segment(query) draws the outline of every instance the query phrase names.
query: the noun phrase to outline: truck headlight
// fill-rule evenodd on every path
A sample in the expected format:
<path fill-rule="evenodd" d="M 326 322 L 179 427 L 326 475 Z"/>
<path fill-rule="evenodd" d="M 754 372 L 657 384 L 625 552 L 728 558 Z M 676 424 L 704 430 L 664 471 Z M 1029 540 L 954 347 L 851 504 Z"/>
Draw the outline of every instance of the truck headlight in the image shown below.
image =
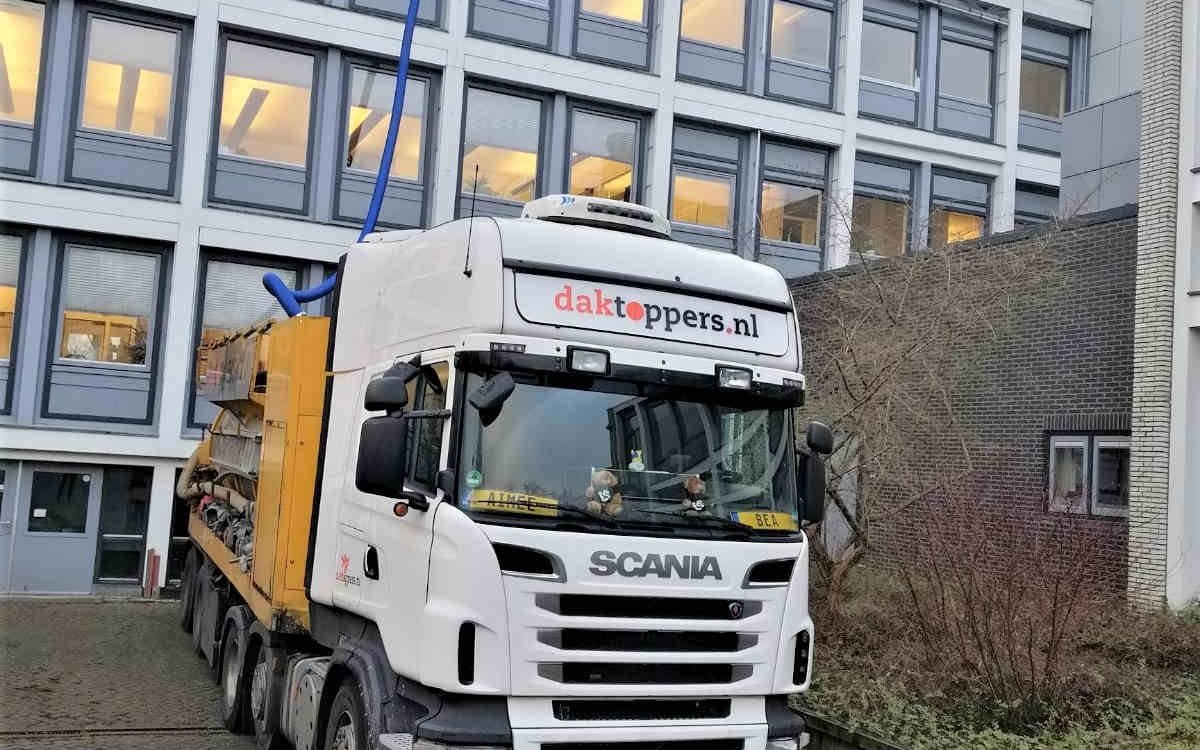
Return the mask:
<path fill-rule="evenodd" d="M 726 388 L 744 390 L 750 390 L 752 383 L 752 374 L 750 370 L 740 368 L 724 366 L 717 366 L 716 372 L 717 385 L 722 388 Z"/>
<path fill-rule="evenodd" d="M 511 750 L 510 746 L 502 745 L 450 745 L 426 739 L 415 738 L 410 734 L 385 734 L 379 736 L 379 745 L 382 750 Z"/>
<path fill-rule="evenodd" d="M 766 745 L 765 750 L 802 750 L 808 746 L 810 741 L 810 735 L 806 732 L 794 737 L 785 737 L 768 739 Z"/>

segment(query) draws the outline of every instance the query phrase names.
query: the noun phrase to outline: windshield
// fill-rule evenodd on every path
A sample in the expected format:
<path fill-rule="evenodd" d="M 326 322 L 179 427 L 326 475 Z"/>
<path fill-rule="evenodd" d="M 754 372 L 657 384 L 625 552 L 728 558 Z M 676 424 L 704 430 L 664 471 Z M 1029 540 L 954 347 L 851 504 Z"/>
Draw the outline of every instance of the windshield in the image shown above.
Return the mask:
<path fill-rule="evenodd" d="M 798 531 L 798 521 L 790 410 L 784 407 L 750 408 L 712 402 L 719 392 L 688 392 L 688 398 L 674 398 L 681 392 L 639 384 L 555 376 L 524 376 L 513 373 L 517 385 L 494 422 L 484 427 L 475 408 L 464 408 L 458 506 L 482 522 L 569 527 L 654 534 L 654 526 L 667 535 L 691 531 L 708 536 L 776 535 Z M 468 375 L 468 395 L 486 381 L 480 374 Z"/>

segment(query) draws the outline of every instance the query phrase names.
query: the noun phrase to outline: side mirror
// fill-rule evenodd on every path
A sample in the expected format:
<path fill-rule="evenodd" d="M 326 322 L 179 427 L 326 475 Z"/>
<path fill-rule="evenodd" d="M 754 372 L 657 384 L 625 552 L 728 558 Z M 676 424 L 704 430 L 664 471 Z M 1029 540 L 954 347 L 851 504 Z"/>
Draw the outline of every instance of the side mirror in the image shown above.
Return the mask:
<path fill-rule="evenodd" d="M 479 412 L 481 424 L 485 427 L 493 423 L 498 416 L 504 403 L 511 395 L 515 388 L 515 382 L 509 372 L 502 372 L 489 379 L 468 397 L 468 403 Z"/>
<path fill-rule="evenodd" d="M 812 453 L 823 454 L 827 455 L 833 452 L 833 448 L 834 440 L 832 431 L 828 426 L 823 423 L 814 421 L 809 424 L 806 437 L 806 443 Z"/>
<path fill-rule="evenodd" d="M 406 501 L 409 507 L 419 510 L 428 510 L 429 504 L 424 495 L 404 490 L 407 461 L 407 445 L 408 421 L 402 416 L 388 416 L 370 417 L 363 424 L 361 429 L 356 472 L 356 488 L 363 492 Z"/>
<path fill-rule="evenodd" d="M 825 491 L 826 473 L 824 461 L 818 453 L 812 452 L 803 458 L 798 484 L 803 494 L 804 499 L 802 511 L 802 519 L 811 524 L 818 523 L 823 520 L 825 504 Z"/>
<path fill-rule="evenodd" d="M 369 382 L 367 386 L 364 401 L 364 406 L 367 411 L 379 411 L 394 412 L 403 409 L 407 402 L 407 382 L 401 377 L 390 375 L 384 375 Z"/>

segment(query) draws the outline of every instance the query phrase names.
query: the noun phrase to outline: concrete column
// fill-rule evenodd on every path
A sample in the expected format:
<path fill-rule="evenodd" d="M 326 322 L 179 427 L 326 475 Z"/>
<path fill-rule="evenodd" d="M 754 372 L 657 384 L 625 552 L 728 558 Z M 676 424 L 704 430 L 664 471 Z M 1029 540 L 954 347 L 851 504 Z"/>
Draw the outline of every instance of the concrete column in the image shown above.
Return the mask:
<path fill-rule="evenodd" d="M 468 17 L 468 2 L 450 2 L 444 10 L 446 27 L 451 39 L 448 45 L 448 58 L 441 77 L 440 114 L 434 133 L 435 167 L 431 176 L 429 225 L 433 226 L 454 219 L 459 186 L 460 154 L 464 89 L 464 66 L 463 43 L 466 33 Z"/>
<path fill-rule="evenodd" d="M 991 228 L 992 232 L 1005 232 L 1014 227 L 1016 176 L 1016 163 L 1018 156 L 1019 90 L 1023 21 L 1023 10 L 1019 4 L 1008 10 L 1008 26 L 1001 28 L 1000 40 L 996 53 L 997 79 L 996 83 L 995 130 L 998 142 L 1005 146 L 1006 158 L 992 191 Z"/>
<path fill-rule="evenodd" d="M 854 167 L 856 148 L 863 9 L 863 0 L 842 0 L 839 9 L 838 57 L 835 75 L 835 108 L 845 114 L 841 143 L 832 157 L 824 265 L 826 269 L 840 268 L 851 262 L 850 230 L 852 218 Z"/>
<path fill-rule="evenodd" d="M 646 163 L 646 175 L 645 204 L 669 217 L 671 158 L 673 138 L 677 57 L 678 48 L 677 41 L 680 22 L 681 0 L 663 0 L 658 5 L 660 9 L 654 43 L 658 52 L 656 68 L 661 82 L 661 102 L 651 126 L 647 141 L 649 145 Z"/>

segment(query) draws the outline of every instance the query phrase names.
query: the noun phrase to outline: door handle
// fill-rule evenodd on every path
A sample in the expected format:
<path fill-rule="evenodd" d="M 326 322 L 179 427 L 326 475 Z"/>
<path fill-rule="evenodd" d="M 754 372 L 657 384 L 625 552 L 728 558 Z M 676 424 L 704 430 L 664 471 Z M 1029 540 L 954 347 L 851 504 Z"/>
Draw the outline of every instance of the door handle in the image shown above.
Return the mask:
<path fill-rule="evenodd" d="M 378 555 L 375 547 L 369 545 L 365 554 L 363 566 L 364 576 L 369 579 L 374 580 L 379 580 Z"/>

